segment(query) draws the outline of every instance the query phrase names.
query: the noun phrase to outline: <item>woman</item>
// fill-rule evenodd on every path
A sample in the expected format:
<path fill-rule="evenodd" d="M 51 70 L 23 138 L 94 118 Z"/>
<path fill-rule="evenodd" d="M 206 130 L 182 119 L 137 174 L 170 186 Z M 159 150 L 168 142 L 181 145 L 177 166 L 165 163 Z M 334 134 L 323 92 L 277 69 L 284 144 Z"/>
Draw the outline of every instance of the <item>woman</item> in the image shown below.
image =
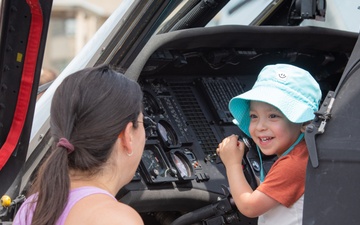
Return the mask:
<path fill-rule="evenodd" d="M 67 77 L 57 89 L 52 99 L 50 122 L 52 136 L 54 140 L 54 146 L 51 153 L 40 168 L 30 193 L 32 194 L 22 205 L 15 218 L 14 224 L 30 224 L 35 225 L 46 224 L 50 225 L 57 224 L 143 224 L 141 217 L 136 211 L 127 205 L 118 202 L 114 197 L 118 191 L 132 179 L 140 161 L 145 142 L 145 133 L 143 125 L 142 102 L 142 93 L 138 84 L 106 66 L 106 64 L 98 67 L 84 69 Z"/>

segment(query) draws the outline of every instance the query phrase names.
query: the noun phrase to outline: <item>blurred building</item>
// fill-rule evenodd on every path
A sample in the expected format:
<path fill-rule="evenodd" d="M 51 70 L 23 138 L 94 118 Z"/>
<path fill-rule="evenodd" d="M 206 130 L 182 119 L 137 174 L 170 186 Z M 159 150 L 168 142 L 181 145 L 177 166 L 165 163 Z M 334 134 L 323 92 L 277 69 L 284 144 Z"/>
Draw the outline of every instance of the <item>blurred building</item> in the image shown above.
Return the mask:
<path fill-rule="evenodd" d="M 58 73 L 62 71 L 66 66 L 89 40 L 117 7 L 121 2 L 121 0 L 54 0 L 52 10 L 44 57 L 43 67 L 56 71 Z"/>

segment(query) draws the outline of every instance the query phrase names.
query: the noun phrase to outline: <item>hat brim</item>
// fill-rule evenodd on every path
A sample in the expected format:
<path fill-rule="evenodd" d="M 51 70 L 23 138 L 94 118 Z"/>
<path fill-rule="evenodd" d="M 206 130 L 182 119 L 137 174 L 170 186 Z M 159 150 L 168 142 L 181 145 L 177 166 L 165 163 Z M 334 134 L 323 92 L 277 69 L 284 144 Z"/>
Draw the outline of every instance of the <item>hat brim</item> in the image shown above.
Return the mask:
<path fill-rule="evenodd" d="M 252 89 L 231 99 L 229 103 L 229 109 L 232 114 L 237 122 L 241 130 L 250 137 L 249 129 L 250 121 L 249 109 L 250 105 L 250 101 L 259 101 L 267 103 L 274 106 L 280 110 L 287 118 L 289 120 L 294 123 L 301 123 L 312 120 L 315 116 L 314 111 L 308 105 L 285 92 L 276 88 L 269 86 L 259 86 Z"/>

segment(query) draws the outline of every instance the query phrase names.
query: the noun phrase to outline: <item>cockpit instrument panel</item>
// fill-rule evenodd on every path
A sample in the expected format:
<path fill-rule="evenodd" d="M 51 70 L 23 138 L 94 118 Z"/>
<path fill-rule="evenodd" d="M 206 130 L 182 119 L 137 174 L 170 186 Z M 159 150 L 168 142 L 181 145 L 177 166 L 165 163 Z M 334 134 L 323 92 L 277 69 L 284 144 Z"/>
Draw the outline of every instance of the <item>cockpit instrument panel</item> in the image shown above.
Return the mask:
<path fill-rule="evenodd" d="M 245 85 L 242 79 L 234 76 L 222 78 L 202 77 L 189 77 L 153 78 L 148 77 L 138 80 L 144 94 L 144 116 L 149 123 L 145 122 L 145 127 L 147 139 L 140 166 L 143 175 L 147 184 L 156 184 L 173 182 L 178 183 L 194 182 L 199 183 L 209 181 L 214 176 L 220 175 L 219 180 L 225 178 L 224 168 L 215 152 L 218 145 L 223 138 L 229 134 L 238 132 L 238 128 L 232 123 L 232 118 L 227 106 L 230 99 L 242 92 Z"/>

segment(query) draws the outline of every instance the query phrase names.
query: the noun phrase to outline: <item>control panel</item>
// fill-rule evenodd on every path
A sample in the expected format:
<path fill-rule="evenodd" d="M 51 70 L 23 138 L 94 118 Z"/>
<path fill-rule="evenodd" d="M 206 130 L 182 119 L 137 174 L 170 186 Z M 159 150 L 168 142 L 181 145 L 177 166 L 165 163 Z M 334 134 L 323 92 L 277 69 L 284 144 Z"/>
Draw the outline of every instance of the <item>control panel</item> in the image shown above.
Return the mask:
<path fill-rule="evenodd" d="M 147 140 L 139 168 L 139 175 L 147 185 L 153 186 L 157 184 L 172 183 L 180 184 L 190 182 L 196 183 L 217 181 L 226 182 L 225 170 L 215 150 L 223 138 L 233 133 L 240 134 L 239 128 L 232 123 L 233 118 L 228 108 L 228 104 L 231 98 L 244 92 L 245 87 L 252 87 L 248 84 L 254 82 L 250 78 L 233 76 L 229 77 L 177 77 L 172 76 L 168 79 L 155 77 L 139 79 L 144 95 L 144 121 Z M 215 184 L 220 187 L 219 183 Z"/>

